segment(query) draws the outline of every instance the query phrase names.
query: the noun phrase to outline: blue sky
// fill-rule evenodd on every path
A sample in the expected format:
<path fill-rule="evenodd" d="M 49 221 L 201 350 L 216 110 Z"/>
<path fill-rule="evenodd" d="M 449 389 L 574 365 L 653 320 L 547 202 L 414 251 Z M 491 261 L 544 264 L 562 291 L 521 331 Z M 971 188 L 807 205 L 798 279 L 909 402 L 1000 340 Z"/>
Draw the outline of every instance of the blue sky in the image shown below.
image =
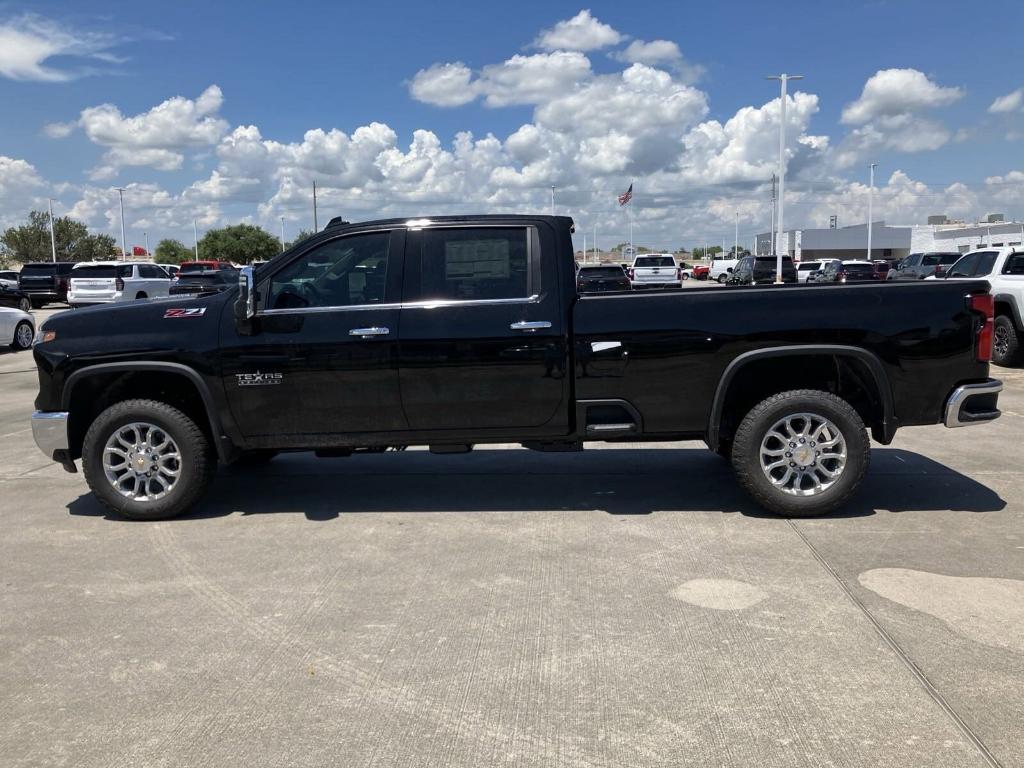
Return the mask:
<path fill-rule="evenodd" d="M 324 202 L 351 217 L 464 210 L 543 210 L 553 183 L 561 210 L 618 237 L 625 229 L 613 196 L 636 178 L 638 230 L 656 245 L 730 232 L 737 214 L 745 234 L 768 228 L 767 181 L 777 159 L 778 86 L 763 75 L 785 71 L 803 74 L 804 101 L 792 103 L 788 223 L 821 226 L 833 210 L 847 223 L 863 216 L 867 162 L 879 162 L 876 207 L 886 219 L 912 224 L 931 211 L 972 218 L 991 209 L 1024 219 L 1024 97 L 1013 97 L 1024 84 L 1018 57 L 994 44 L 1024 20 L 1021 2 L 978 3 L 969 14 L 955 2 L 786 3 L 782 12 L 765 3 L 410 3 L 73 2 L 0 3 L 0 40 L 43 41 L 57 52 L 39 60 L 32 46 L 0 45 L 0 100 L 8 106 L 0 151 L 0 214 L 6 226 L 49 197 L 99 230 L 116 230 L 110 187 L 129 186 L 130 229 L 187 238 L 194 217 L 205 227 L 247 219 L 276 232 L 282 214 L 289 229 L 308 225 L 305 198 L 313 177 L 325 189 Z M 191 103 L 163 116 L 149 112 L 174 96 Z M 460 131 L 474 137 L 461 155 L 452 147 Z M 303 138 L 314 128 L 326 135 L 320 143 Z M 375 127 L 357 148 L 357 128 Z M 117 111 L 88 111 L 106 103 Z"/>

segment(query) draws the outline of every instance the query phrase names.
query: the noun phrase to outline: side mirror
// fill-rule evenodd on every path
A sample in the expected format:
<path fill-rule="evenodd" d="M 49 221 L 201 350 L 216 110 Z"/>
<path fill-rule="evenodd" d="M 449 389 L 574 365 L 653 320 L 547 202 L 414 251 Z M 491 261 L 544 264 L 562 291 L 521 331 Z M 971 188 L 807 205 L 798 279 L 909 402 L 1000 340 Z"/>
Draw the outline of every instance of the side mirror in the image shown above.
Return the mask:
<path fill-rule="evenodd" d="M 728 273 L 733 273 L 733 268 L 730 267 L 726 269 Z"/>
<path fill-rule="evenodd" d="M 252 332 L 252 321 L 255 316 L 255 295 L 254 268 L 246 265 L 239 270 L 239 294 L 234 306 L 234 313 L 237 328 L 241 334 L 249 336 Z"/>

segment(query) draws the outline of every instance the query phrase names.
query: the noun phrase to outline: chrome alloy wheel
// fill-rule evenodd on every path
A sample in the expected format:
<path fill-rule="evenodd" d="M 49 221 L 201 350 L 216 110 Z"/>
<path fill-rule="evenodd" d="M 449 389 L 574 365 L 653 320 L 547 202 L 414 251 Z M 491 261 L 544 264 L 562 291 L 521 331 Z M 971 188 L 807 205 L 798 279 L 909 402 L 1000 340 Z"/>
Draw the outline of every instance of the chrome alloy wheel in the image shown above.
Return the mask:
<path fill-rule="evenodd" d="M 178 447 L 171 437 L 160 427 L 146 422 L 134 422 L 118 427 L 111 435 L 104 446 L 102 462 L 105 476 L 116 491 L 125 497 L 140 502 L 156 501 L 166 496 L 173 488 L 181 474 L 181 459 Z"/>
<path fill-rule="evenodd" d="M 796 413 L 778 420 L 766 433 L 760 444 L 759 457 L 763 472 L 772 485 L 785 493 L 796 496 L 813 496 L 824 492 L 838 481 L 847 464 L 847 446 L 842 434 L 836 425 L 825 417 L 810 413 Z"/>
<path fill-rule="evenodd" d="M 20 349 L 27 349 L 32 346 L 33 338 L 33 328 L 27 323 L 21 323 L 16 330 L 15 342 Z"/>

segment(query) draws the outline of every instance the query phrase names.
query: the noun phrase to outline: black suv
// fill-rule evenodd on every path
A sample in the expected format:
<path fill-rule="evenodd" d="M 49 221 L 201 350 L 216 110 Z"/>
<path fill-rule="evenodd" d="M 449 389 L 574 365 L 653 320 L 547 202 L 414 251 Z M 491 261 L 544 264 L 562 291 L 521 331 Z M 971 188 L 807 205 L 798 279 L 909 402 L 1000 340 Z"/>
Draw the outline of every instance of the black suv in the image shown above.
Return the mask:
<path fill-rule="evenodd" d="M 19 275 L 19 289 L 29 297 L 33 308 L 38 308 L 47 303 L 57 301 L 66 303 L 70 281 L 71 271 L 74 266 L 74 262 L 40 262 L 26 264 L 22 269 Z"/>
<path fill-rule="evenodd" d="M 736 285 L 760 285 L 774 283 L 776 279 L 777 265 L 777 256 L 756 257 L 748 256 L 739 260 L 732 272 L 732 276 L 728 283 Z M 797 283 L 797 270 L 791 257 L 785 256 L 782 259 L 782 281 L 786 283 Z"/>

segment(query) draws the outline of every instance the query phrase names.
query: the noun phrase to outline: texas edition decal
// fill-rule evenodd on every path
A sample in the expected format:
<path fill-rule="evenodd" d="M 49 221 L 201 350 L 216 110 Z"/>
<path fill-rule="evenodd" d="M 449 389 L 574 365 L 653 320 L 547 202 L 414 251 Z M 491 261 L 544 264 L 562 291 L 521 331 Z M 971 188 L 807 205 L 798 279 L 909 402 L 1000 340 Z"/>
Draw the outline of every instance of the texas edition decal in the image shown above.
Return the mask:
<path fill-rule="evenodd" d="M 279 373 L 264 373 L 258 371 L 254 373 L 244 373 L 236 374 L 236 378 L 238 386 L 260 386 L 277 385 L 281 383 L 283 379 L 283 374 Z"/>

